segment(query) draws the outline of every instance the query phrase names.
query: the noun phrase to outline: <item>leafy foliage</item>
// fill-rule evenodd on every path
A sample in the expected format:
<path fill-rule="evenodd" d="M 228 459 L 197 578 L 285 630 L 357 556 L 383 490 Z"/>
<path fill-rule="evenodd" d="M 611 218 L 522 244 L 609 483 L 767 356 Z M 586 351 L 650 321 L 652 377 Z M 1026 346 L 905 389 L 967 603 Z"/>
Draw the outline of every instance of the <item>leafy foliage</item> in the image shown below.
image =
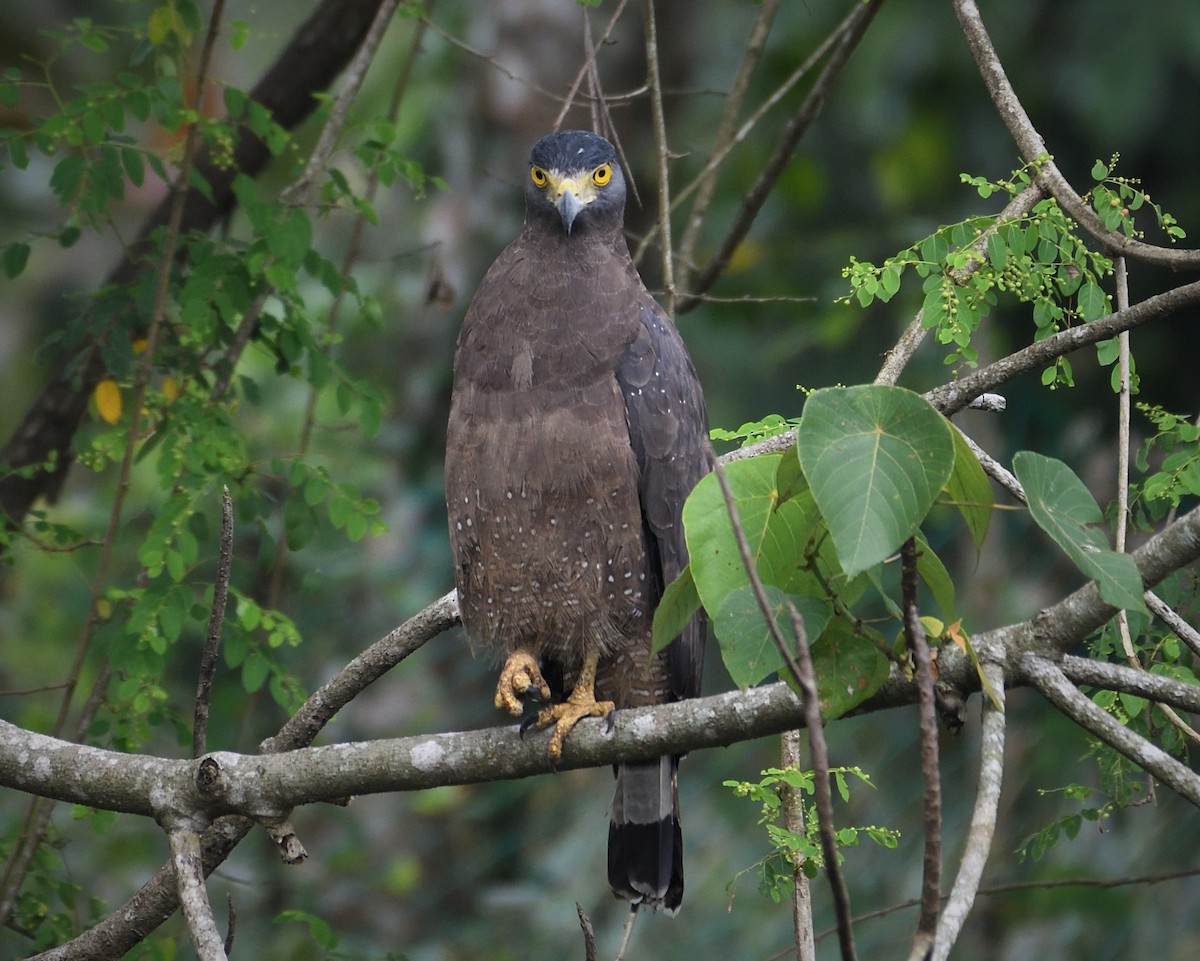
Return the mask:
<path fill-rule="evenodd" d="M 756 863 L 760 877 L 759 892 L 777 903 L 789 895 L 794 882 L 794 867 L 799 867 L 809 877 L 815 877 L 824 863 L 819 837 L 815 804 L 803 799 L 814 794 L 814 772 L 790 767 L 764 769 L 758 782 L 728 780 L 722 783 L 736 795 L 760 805 L 759 825 L 764 825 L 772 850 Z M 834 833 L 838 848 L 856 846 L 864 836 L 884 848 L 895 849 L 900 833 L 893 829 L 873 825 L 841 827 Z M 829 774 L 838 795 L 844 803 L 850 800 L 850 785 L 854 780 L 874 788 L 869 776 L 858 767 L 831 768 Z M 788 792 L 799 799 L 804 832 L 793 832 L 782 825 Z"/>

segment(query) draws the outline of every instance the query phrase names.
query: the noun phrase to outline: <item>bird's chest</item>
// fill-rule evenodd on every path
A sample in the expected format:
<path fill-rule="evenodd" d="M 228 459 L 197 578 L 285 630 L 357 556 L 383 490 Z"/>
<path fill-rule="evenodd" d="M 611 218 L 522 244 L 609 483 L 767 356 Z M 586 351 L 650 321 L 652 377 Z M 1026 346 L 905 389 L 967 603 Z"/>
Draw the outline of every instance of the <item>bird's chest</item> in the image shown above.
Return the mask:
<path fill-rule="evenodd" d="M 631 446 L 624 402 L 614 371 L 631 336 L 594 298 L 571 296 L 572 284 L 526 287 L 525 307 L 518 314 L 501 316 L 473 309 L 459 343 L 447 449 L 447 496 L 464 622 L 474 642 L 507 650 L 524 645 L 568 658 L 591 642 L 611 648 L 630 633 L 639 634 L 649 614 L 650 595 L 636 459 Z"/>

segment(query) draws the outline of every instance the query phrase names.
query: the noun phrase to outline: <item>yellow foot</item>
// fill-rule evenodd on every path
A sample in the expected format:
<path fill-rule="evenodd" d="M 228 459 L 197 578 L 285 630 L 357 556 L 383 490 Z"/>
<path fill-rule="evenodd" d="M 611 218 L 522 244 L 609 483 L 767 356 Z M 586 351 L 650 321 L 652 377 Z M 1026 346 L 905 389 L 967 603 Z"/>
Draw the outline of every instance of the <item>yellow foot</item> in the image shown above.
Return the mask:
<path fill-rule="evenodd" d="M 587 717 L 608 717 L 615 709 L 615 703 L 611 701 L 596 701 L 590 684 L 585 697 L 581 697 L 578 685 L 567 701 L 544 708 L 538 713 L 535 725 L 538 729 L 543 729 L 553 724 L 554 728 L 547 750 L 551 758 L 558 758 L 561 754 L 565 739 L 577 722 Z"/>
<path fill-rule="evenodd" d="M 550 698 L 550 688 L 542 676 L 536 659 L 526 651 L 518 650 L 511 654 L 506 661 L 500 673 L 494 700 L 495 708 L 506 711 L 516 718 L 523 713 L 522 698 L 530 698 L 543 702 Z"/>
<path fill-rule="evenodd" d="M 594 652 L 586 655 L 572 691 L 565 702 L 544 708 L 538 714 L 535 724 L 540 730 L 553 724 L 555 728 L 547 749 L 551 758 L 556 759 L 560 756 L 565 738 L 578 721 L 586 717 L 607 717 L 615 711 L 614 701 L 596 701 L 594 690 L 599 656 Z"/>

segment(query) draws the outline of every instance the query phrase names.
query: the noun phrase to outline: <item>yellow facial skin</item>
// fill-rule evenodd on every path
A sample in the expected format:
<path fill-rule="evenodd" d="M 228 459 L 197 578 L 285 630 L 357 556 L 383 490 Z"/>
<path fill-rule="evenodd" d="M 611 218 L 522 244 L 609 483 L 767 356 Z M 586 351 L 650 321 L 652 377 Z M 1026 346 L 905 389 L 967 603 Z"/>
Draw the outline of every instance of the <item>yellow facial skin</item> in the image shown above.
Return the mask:
<path fill-rule="evenodd" d="M 559 212 L 564 227 L 569 235 L 574 220 L 581 209 L 594 201 L 612 177 L 612 166 L 605 162 L 589 172 L 566 172 L 556 169 L 546 170 L 536 165 L 530 167 L 530 177 L 533 184 L 546 196 Z"/>

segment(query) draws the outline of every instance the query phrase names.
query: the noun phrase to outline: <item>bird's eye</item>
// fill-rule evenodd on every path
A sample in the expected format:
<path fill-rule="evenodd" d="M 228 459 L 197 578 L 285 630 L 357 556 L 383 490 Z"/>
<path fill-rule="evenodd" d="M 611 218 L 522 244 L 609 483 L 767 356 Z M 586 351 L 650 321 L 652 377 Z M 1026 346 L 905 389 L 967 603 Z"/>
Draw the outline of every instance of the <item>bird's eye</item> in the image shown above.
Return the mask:
<path fill-rule="evenodd" d="M 535 186 L 542 188 L 546 186 L 548 179 L 546 172 L 536 165 L 531 167 L 530 174 L 531 179 Z"/>
<path fill-rule="evenodd" d="M 592 172 L 592 177 L 593 181 L 596 186 L 603 187 L 608 184 L 612 176 L 612 170 L 611 165 L 606 163 L 599 166 Z"/>

